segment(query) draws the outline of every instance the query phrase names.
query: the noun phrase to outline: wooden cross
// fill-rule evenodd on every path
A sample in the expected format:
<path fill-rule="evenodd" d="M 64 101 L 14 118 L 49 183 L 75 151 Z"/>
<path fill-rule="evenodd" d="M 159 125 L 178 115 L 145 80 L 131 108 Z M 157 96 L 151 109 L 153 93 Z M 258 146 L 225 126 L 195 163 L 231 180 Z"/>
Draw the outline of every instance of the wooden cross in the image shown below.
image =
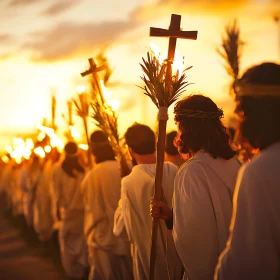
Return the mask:
<path fill-rule="evenodd" d="M 102 93 L 102 88 L 100 83 L 100 79 L 98 73 L 99 72 L 106 69 L 106 67 L 104 66 L 97 67 L 97 66 L 93 58 L 89 58 L 88 60 L 90 65 L 90 68 L 87 70 L 81 73 L 81 76 L 84 77 L 88 75 L 92 74 L 94 80 L 97 86 L 100 93 Z M 103 98 L 103 94 L 101 94 L 102 99 Z"/>
<path fill-rule="evenodd" d="M 171 20 L 170 24 L 169 29 L 164 29 L 151 27 L 150 30 L 150 36 L 153 37 L 169 37 L 168 58 L 169 61 L 173 61 L 175 53 L 176 45 L 177 38 L 184 39 L 196 40 L 197 38 L 197 31 L 182 31 L 180 27 L 181 21 L 181 15 L 172 14 L 171 16 Z"/>
<path fill-rule="evenodd" d="M 165 81 L 165 86 L 169 91 L 171 83 L 172 79 L 172 65 L 174 58 L 175 54 L 176 44 L 177 38 L 185 39 L 189 39 L 196 40 L 198 31 L 181 31 L 180 25 L 181 21 L 181 16 L 179 15 L 172 14 L 169 29 L 167 30 L 159 28 L 150 27 L 150 36 L 157 37 L 169 37 L 168 57 L 168 61 L 166 70 Z M 164 155 L 165 146 L 166 128 L 166 124 L 167 120 L 159 120 L 157 151 L 157 163 L 156 167 L 155 190 L 155 198 L 162 201 L 162 179 L 163 175 Z M 153 227 L 152 232 L 152 242 L 150 258 L 150 271 L 149 280 L 154 280 L 155 270 L 156 257 L 157 231 L 159 224 L 157 219 L 154 219 Z"/>

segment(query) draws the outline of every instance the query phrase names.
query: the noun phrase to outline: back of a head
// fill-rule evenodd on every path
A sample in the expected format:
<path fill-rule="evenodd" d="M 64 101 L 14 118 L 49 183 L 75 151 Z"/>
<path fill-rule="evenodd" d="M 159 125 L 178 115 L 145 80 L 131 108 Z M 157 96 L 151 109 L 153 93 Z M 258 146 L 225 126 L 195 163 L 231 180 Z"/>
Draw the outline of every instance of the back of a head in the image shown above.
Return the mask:
<path fill-rule="evenodd" d="M 212 157 L 216 158 L 218 157 L 228 159 L 232 158 L 235 154 L 229 143 L 230 137 L 228 133 L 220 120 L 223 116 L 223 111 L 217 107 L 217 105 L 209 98 L 202 95 L 191 95 L 177 102 L 174 109 L 175 117 L 175 122 L 179 124 L 179 140 L 176 142 L 180 152 L 184 154 L 192 154 L 202 150 L 208 152 Z"/>
<path fill-rule="evenodd" d="M 80 165 L 78 158 L 78 147 L 76 143 L 74 142 L 69 142 L 65 145 L 64 150 L 65 154 L 65 158 L 62 163 L 62 168 L 65 173 L 69 176 L 72 177 L 76 177 L 76 172 L 84 172 L 84 168 Z"/>
<path fill-rule="evenodd" d="M 95 162 L 98 163 L 103 162 L 109 160 L 114 160 L 115 158 L 115 154 L 111 146 L 110 145 L 108 138 L 104 132 L 100 130 L 97 130 L 92 133 L 90 138 L 92 153 L 93 154 L 95 158 Z"/>
<path fill-rule="evenodd" d="M 177 132 L 175 131 L 173 131 L 169 133 L 166 136 L 166 141 L 165 152 L 169 155 L 174 156 L 179 155 L 178 149 L 174 144 L 175 139 L 176 141 Z"/>
<path fill-rule="evenodd" d="M 276 142 L 280 141 L 280 130 L 279 126 L 280 112 L 280 65 L 273 63 L 262 63 L 262 64 L 254 66 L 246 71 L 239 81 L 239 86 L 237 90 L 237 95 L 238 105 L 236 111 L 241 117 L 240 131 L 243 137 L 247 139 L 253 147 L 263 149 Z"/>
<path fill-rule="evenodd" d="M 136 123 L 127 129 L 127 130 L 124 136 L 127 144 L 134 152 L 140 155 L 144 155 L 153 154 L 155 151 L 155 135 L 151 128 L 149 126 L 141 124 Z"/>

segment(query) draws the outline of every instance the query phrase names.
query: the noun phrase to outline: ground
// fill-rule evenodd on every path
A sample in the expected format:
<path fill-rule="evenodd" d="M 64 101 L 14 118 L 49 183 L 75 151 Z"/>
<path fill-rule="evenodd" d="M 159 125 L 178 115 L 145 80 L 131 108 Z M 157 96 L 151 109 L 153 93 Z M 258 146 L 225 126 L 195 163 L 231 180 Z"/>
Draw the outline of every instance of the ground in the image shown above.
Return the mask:
<path fill-rule="evenodd" d="M 62 280 L 66 279 L 61 266 L 59 258 L 59 252 L 55 238 L 46 243 L 42 243 L 37 240 L 34 232 L 26 227 L 22 216 L 15 218 L 10 215 L 6 210 L 4 201 L 1 198 L 0 205 L 0 280 L 38 280 Z"/>

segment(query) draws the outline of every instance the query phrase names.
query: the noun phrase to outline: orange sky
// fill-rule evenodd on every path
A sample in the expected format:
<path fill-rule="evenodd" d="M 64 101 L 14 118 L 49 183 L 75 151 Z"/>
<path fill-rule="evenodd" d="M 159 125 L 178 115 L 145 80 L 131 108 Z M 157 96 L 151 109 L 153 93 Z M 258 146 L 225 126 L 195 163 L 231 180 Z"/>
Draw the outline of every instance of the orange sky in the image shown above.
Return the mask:
<path fill-rule="evenodd" d="M 270 60 L 279 61 L 277 26 L 272 17 L 280 14 L 280 0 L 240 0 L 236 1 L 214 0 L 161 0 L 157 1 L 125 0 L 106 0 L 102 1 L 92 0 L 8 0 L 0 2 L 0 69 L 1 73 L 0 80 L 0 150 L 8 144 L 13 134 L 27 133 L 34 130 L 35 124 L 41 121 L 43 117 L 50 118 L 50 88 L 55 89 L 58 102 L 57 122 L 61 129 L 61 134 L 66 129 L 64 121 L 60 116 L 67 112 L 66 101 L 74 96 L 76 86 L 86 82 L 78 74 L 87 68 L 87 58 L 96 55 L 101 48 L 106 46 L 109 59 L 114 69 L 113 79 L 118 85 L 110 89 L 114 98 L 119 98 L 122 104 L 119 111 L 120 130 L 122 132 L 135 121 L 146 122 L 154 127 L 156 112 L 154 105 L 147 99 L 135 85 L 141 85 L 141 70 L 139 64 L 141 57 L 146 55 L 150 41 L 149 34 L 149 26 L 168 28 L 171 13 L 182 14 L 182 29 L 187 30 L 198 30 L 198 41 L 179 40 L 177 45 L 180 54 L 185 56 L 185 64 L 194 66 L 188 73 L 188 80 L 195 84 L 188 87 L 186 94 L 198 92 L 208 95 L 225 109 L 227 119 L 232 112 L 234 104 L 228 93 L 229 80 L 220 59 L 215 50 L 219 46 L 224 25 L 235 18 L 239 20 L 243 39 L 245 43 L 241 66 L 243 70 L 252 64 Z M 151 40 L 163 49 L 167 47 L 167 39 L 154 38 Z M 171 113 L 168 129 L 175 128 Z M 76 118 L 76 123 L 79 128 L 80 122 Z"/>

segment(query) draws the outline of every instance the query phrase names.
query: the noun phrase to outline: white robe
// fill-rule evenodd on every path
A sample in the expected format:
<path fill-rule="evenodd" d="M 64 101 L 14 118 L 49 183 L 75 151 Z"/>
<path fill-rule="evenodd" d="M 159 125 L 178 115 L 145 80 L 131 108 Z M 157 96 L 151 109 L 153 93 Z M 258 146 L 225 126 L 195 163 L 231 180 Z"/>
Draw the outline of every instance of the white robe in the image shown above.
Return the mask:
<path fill-rule="evenodd" d="M 86 243 L 83 232 L 84 222 L 84 211 L 83 198 L 80 189 L 80 184 L 84 177 L 84 173 L 78 173 L 75 178 L 66 174 L 62 168 L 57 166 L 54 170 L 53 175 L 53 183 L 54 193 L 59 209 L 63 210 L 62 222 L 59 231 L 59 239 L 62 263 L 66 273 L 70 277 L 77 278 L 81 278 L 84 276 L 87 265 L 87 250 Z"/>
<path fill-rule="evenodd" d="M 96 164 L 92 170 L 88 172 L 83 182 L 81 187 L 83 191 L 86 210 L 85 223 L 85 233 L 89 249 L 89 253 L 91 269 L 90 279 L 98 279 L 94 277 L 99 277 L 103 280 L 116 279 L 132 279 L 127 276 L 130 272 L 131 268 L 129 268 L 129 245 L 128 241 L 121 237 L 117 237 L 113 234 L 114 216 L 120 197 L 121 182 L 120 171 L 120 167 L 118 161 L 110 160 Z M 116 262 L 124 256 L 122 264 Z M 127 265 L 127 269 L 123 266 Z"/>
<path fill-rule="evenodd" d="M 134 279 L 139 280 L 149 279 L 149 269 L 152 229 L 152 220 L 149 209 L 151 197 L 154 195 L 154 186 L 156 170 L 156 164 L 139 164 L 133 168 L 131 173 L 122 180 L 122 185 L 121 202 L 118 209 L 115 214 L 115 225 L 114 232 L 118 235 L 124 233 L 124 225 L 131 245 L 133 261 Z M 158 233 L 157 246 L 157 254 L 155 272 L 155 278 L 160 280 L 169 279 L 168 274 L 168 269 L 171 279 L 181 279 L 176 277 L 180 276 L 182 267 L 173 243 L 171 232 L 167 230 L 166 226 L 164 221 L 160 221 L 160 225 Z M 164 164 L 163 179 L 163 189 L 167 202 L 170 207 L 172 202 L 174 179 L 178 168 L 173 164 L 168 162 Z M 170 267 L 167 267 L 166 250 L 166 242 L 168 242 L 169 258 Z"/>
<path fill-rule="evenodd" d="M 21 182 L 20 184 L 23 191 L 23 210 L 28 226 L 33 226 L 34 220 L 34 205 L 37 189 L 41 176 L 42 172 L 41 168 L 38 164 L 37 166 L 32 166 L 23 170 L 21 174 Z"/>
<path fill-rule="evenodd" d="M 197 280 L 208 280 L 213 279 L 214 272 L 218 257 L 221 252 L 225 247 L 229 232 L 229 228 L 232 211 L 232 195 L 236 181 L 237 174 L 240 167 L 239 162 L 235 158 L 228 160 L 212 158 L 209 154 L 200 152 L 184 164 L 179 170 L 175 180 L 174 198 L 173 207 L 174 220 L 173 235 L 176 247 L 180 258 L 183 263 L 185 271 L 184 279 Z"/>
<path fill-rule="evenodd" d="M 227 248 L 223 253 L 218 274 L 220 280 L 243 280 L 252 279 L 256 280 L 263 279 L 267 280 L 280 279 L 280 174 L 280 144 L 279 142 L 264 150 L 249 163 L 243 166 L 239 173 L 234 199 L 234 210 L 231 225 L 231 236 L 229 240 Z"/>
<path fill-rule="evenodd" d="M 24 168 L 25 167 L 20 166 L 16 166 L 13 172 L 13 174 L 10 183 L 11 188 L 12 192 L 12 197 L 13 211 L 13 215 L 16 216 L 23 214 L 23 192 L 21 186 L 21 173 L 23 172 Z"/>
<path fill-rule="evenodd" d="M 53 227 L 55 222 L 55 219 L 53 211 L 54 205 L 54 201 L 52 189 L 52 181 L 54 164 L 50 159 L 45 165 L 37 188 L 35 200 L 34 205 L 34 228 L 39 237 L 40 240 L 45 241 L 50 239 L 53 231 Z"/>
<path fill-rule="evenodd" d="M 2 184 L 2 189 L 6 196 L 7 204 L 8 209 L 12 209 L 13 203 L 12 205 L 13 198 L 12 183 L 14 171 L 15 163 L 13 160 L 10 160 L 3 170 L 2 179 L 1 186 Z"/>

